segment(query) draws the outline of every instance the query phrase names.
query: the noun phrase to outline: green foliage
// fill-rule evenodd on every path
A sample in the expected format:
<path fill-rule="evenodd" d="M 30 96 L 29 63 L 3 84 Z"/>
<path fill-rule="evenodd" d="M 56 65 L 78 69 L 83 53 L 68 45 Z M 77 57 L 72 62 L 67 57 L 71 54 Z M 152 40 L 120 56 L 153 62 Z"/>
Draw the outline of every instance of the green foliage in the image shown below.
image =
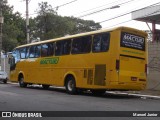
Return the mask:
<path fill-rule="evenodd" d="M 8 51 L 10 51 L 15 47 L 20 44 L 24 43 L 25 37 L 25 22 L 23 18 L 21 17 L 20 13 L 16 12 L 17 13 L 13 13 L 13 7 L 10 7 L 7 3 L 6 1 L 3 2 L 2 11 L 4 19 L 3 28 L 3 37 L 2 46 L 3 50 L 7 52 Z"/>
<path fill-rule="evenodd" d="M 41 2 L 43 3 L 39 3 L 39 7 L 37 11 L 38 15 L 34 18 L 30 18 L 30 23 L 29 27 L 30 31 L 30 40 L 35 40 L 40 38 L 40 40 L 45 40 L 60 37 L 70 34 L 69 35 L 85 32 L 96 30 L 101 28 L 101 25 L 89 20 L 83 20 L 78 18 L 70 17 L 64 17 L 57 15 L 57 12 L 53 10 L 52 6 L 50 4 L 49 6 L 47 2 Z M 8 51 L 10 51 L 15 47 L 19 45 L 27 43 L 26 42 L 26 23 L 24 17 L 23 19 L 21 15 L 19 12 L 13 13 L 13 7 L 11 7 L 7 4 L 6 0 L 3 0 L 3 15 L 4 19 L 3 28 L 3 40 L 2 47 L 3 45 L 3 50 Z"/>
<path fill-rule="evenodd" d="M 59 37 L 64 36 L 70 34 L 70 35 L 79 33 L 91 31 L 100 29 L 101 27 L 101 25 L 92 21 L 88 20 L 84 20 L 72 17 L 64 17 L 57 15 L 57 14 L 53 9 L 51 5 L 47 5 L 49 4 L 46 2 L 41 2 L 43 3 L 39 3 L 39 8 L 37 12 L 38 14 L 39 15 L 32 20 L 35 24 L 35 27 L 30 27 L 32 32 L 30 33 L 33 39 L 41 38 L 39 39 L 41 40 L 45 40 Z"/>

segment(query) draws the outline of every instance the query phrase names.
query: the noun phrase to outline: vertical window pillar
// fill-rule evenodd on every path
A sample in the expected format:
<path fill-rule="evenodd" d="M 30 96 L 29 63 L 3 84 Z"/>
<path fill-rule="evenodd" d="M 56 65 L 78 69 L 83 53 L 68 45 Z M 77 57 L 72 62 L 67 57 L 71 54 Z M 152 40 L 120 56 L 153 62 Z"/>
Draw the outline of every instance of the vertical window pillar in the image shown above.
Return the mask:
<path fill-rule="evenodd" d="M 152 24 L 152 42 L 155 42 L 156 34 L 156 28 L 155 21 L 153 21 Z"/>

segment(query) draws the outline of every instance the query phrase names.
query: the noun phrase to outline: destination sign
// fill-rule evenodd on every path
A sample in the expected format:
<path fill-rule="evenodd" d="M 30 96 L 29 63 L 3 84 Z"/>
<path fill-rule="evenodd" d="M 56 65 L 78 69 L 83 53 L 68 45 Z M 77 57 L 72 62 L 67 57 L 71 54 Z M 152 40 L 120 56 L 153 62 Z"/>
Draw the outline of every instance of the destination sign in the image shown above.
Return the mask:
<path fill-rule="evenodd" d="M 122 32 L 121 35 L 121 47 L 125 47 L 134 49 L 141 50 L 145 51 L 145 41 L 144 37 L 143 37 L 136 35 L 124 32 Z"/>

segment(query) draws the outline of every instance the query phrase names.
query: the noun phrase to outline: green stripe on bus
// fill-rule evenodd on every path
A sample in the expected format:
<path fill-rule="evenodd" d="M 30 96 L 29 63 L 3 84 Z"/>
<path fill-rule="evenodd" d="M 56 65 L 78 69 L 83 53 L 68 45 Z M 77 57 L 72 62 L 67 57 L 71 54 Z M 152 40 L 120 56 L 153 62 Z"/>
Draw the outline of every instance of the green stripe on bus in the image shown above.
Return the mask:
<path fill-rule="evenodd" d="M 57 64 L 59 62 L 59 58 L 57 57 L 55 58 L 45 58 L 41 60 L 40 59 L 40 64 Z"/>

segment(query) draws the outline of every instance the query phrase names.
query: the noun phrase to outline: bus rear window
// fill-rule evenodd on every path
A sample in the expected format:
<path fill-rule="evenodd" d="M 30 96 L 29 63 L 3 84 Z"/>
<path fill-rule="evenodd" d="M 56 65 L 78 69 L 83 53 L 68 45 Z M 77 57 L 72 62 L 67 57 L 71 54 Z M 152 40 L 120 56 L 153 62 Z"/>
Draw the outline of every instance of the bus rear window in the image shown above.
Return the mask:
<path fill-rule="evenodd" d="M 145 38 L 140 36 L 128 33 L 124 32 L 122 32 L 121 35 L 121 44 L 120 42 L 121 47 L 123 47 L 135 49 L 145 51 Z"/>

